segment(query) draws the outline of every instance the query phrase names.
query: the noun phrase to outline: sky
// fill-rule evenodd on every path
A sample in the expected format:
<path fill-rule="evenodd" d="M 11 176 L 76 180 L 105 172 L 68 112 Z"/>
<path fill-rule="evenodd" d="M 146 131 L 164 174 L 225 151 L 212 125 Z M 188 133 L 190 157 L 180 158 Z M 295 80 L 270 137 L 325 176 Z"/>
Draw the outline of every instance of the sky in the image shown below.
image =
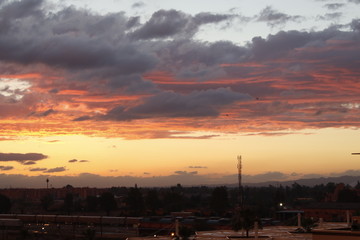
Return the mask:
<path fill-rule="evenodd" d="M 242 155 L 242 175 L 245 183 L 347 175 L 360 176 L 360 157 L 351 153 L 360 152 L 360 33 L 360 0 L 185 0 L 181 1 L 167 0 L 71 0 L 0 0 L 0 188 L 34 187 L 44 188 L 48 179 L 51 187 L 62 187 L 69 184 L 75 187 L 151 186 L 230 184 L 237 182 L 237 157 Z"/>

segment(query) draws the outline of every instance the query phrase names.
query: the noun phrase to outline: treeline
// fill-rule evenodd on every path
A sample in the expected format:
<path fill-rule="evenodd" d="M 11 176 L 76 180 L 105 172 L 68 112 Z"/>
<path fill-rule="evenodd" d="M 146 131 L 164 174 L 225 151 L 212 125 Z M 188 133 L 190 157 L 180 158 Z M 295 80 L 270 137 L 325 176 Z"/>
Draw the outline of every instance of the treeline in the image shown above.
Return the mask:
<path fill-rule="evenodd" d="M 239 189 L 224 186 L 212 187 L 205 186 L 191 187 L 184 187 L 180 184 L 167 188 L 112 187 L 108 189 L 98 196 L 88 196 L 84 199 L 79 197 L 72 189 L 75 189 L 70 185 L 66 186 L 67 191 L 66 196 L 62 199 L 55 199 L 53 195 L 49 194 L 42 196 L 36 209 L 36 203 L 30 203 L 23 200 L 15 199 L 10 199 L 4 195 L 0 195 L 0 213 L 29 213 L 29 211 L 50 214 L 76 214 L 87 215 L 91 214 L 117 216 L 162 216 L 171 214 L 173 212 L 191 212 L 196 216 L 206 216 L 231 217 L 234 210 L 239 204 Z M 277 211 L 285 208 L 292 209 L 299 209 L 303 206 L 311 202 L 319 202 L 330 201 L 334 199 L 339 202 L 356 202 L 360 200 L 359 195 L 360 184 L 359 183 L 354 187 L 342 185 L 342 187 L 334 183 L 322 184 L 311 187 L 300 185 L 295 183 L 290 186 L 247 187 L 243 187 L 241 196 L 244 204 L 249 207 L 260 217 L 274 217 Z M 336 197 L 330 197 L 336 194 Z"/>

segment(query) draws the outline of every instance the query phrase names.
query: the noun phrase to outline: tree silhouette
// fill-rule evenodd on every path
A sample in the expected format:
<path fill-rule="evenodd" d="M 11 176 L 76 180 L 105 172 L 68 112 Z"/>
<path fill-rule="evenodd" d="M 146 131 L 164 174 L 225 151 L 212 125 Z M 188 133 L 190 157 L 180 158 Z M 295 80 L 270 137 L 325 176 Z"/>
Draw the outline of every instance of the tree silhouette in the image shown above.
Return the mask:
<path fill-rule="evenodd" d="M 86 210 L 89 211 L 96 211 L 97 207 L 99 202 L 97 197 L 95 196 L 87 196 L 86 201 Z"/>
<path fill-rule="evenodd" d="M 359 200 L 359 198 L 356 191 L 353 190 L 348 188 L 347 188 L 340 190 L 338 196 L 337 202 L 358 202 Z"/>
<path fill-rule="evenodd" d="M 41 206 L 42 206 L 44 210 L 48 210 L 51 205 L 53 204 L 54 200 L 53 196 L 50 194 L 46 194 L 48 195 L 44 195 L 41 199 Z"/>
<path fill-rule="evenodd" d="M 144 202 L 142 194 L 136 185 L 134 188 L 130 188 L 128 194 L 126 201 L 127 205 L 129 208 L 131 215 L 137 216 L 141 215 L 144 209 Z"/>
<path fill-rule="evenodd" d="M 73 210 L 74 206 L 74 200 L 73 200 L 74 198 L 72 193 L 67 193 L 64 200 L 64 206 L 65 210 L 69 216 L 70 214 Z"/>
<path fill-rule="evenodd" d="M 10 199 L 6 196 L 2 194 L 0 194 L 0 213 L 6 213 L 10 211 L 11 207 L 11 203 Z"/>
<path fill-rule="evenodd" d="M 256 220 L 255 214 L 254 213 L 251 209 L 247 208 L 241 209 L 239 208 L 235 210 L 232 220 L 232 229 L 237 232 L 238 231 L 242 229 L 244 229 L 246 232 L 246 236 L 248 239 L 249 235 L 249 231 L 254 228 L 254 224 Z"/>
<path fill-rule="evenodd" d="M 102 209 L 106 211 L 106 215 L 108 216 L 110 215 L 110 211 L 114 210 L 118 207 L 117 206 L 113 193 L 109 192 L 103 192 L 100 198 L 100 205 Z"/>
<path fill-rule="evenodd" d="M 161 202 L 158 195 L 158 191 L 155 189 L 153 189 L 148 191 L 145 200 L 145 202 L 147 210 L 150 210 L 151 214 L 153 215 L 158 208 L 160 208 L 161 204 Z"/>
<path fill-rule="evenodd" d="M 183 210 L 184 202 L 184 198 L 181 192 L 177 191 L 177 189 L 173 188 L 172 187 L 169 191 L 165 192 L 164 198 L 163 203 L 164 201 L 164 209 L 168 212 L 180 211 Z"/>
<path fill-rule="evenodd" d="M 217 187 L 213 190 L 211 198 L 210 205 L 211 209 L 218 215 L 223 215 L 225 211 L 228 207 L 229 203 L 228 202 L 228 197 L 227 188 L 224 186 L 220 187 Z"/>

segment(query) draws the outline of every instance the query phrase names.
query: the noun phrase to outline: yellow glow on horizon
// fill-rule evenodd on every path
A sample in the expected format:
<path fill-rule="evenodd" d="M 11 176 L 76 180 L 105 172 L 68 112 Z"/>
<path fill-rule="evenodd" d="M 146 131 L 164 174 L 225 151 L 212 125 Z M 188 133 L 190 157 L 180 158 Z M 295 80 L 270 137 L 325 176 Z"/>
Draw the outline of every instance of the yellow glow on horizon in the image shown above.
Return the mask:
<path fill-rule="evenodd" d="M 322 130 L 310 130 L 288 135 L 268 137 L 262 136 L 237 136 L 225 135 L 221 137 L 212 139 L 164 139 L 126 140 L 114 138 L 89 137 L 81 135 L 58 136 L 37 138 L 31 138 L 15 141 L 1 141 L 0 145 L 3 152 L 12 152 L 19 153 L 38 152 L 49 156 L 49 158 L 39 161 L 34 165 L 27 166 L 12 162 L 6 162 L 1 164 L 15 166 L 14 170 L 5 172 L 9 174 L 23 174 L 33 176 L 46 173 L 29 171 L 30 168 L 45 168 L 50 169 L 58 167 L 66 167 L 67 171 L 56 173 L 48 173 L 52 175 L 77 175 L 81 173 L 89 173 L 107 176 L 135 176 L 139 177 L 160 176 L 165 176 L 173 174 L 177 171 L 197 172 L 201 175 L 229 175 L 237 173 L 236 160 L 237 155 L 243 155 L 243 174 L 248 175 L 277 171 L 290 174 L 294 172 L 303 174 L 318 173 L 324 174 L 358 168 L 358 160 L 349 153 L 358 150 L 357 140 L 360 136 L 358 131 L 347 129 L 326 129 Z M 72 159 L 78 159 L 76 163 L 68 163 Z M 78 162 L 85 159 L 89 162 Z"/>

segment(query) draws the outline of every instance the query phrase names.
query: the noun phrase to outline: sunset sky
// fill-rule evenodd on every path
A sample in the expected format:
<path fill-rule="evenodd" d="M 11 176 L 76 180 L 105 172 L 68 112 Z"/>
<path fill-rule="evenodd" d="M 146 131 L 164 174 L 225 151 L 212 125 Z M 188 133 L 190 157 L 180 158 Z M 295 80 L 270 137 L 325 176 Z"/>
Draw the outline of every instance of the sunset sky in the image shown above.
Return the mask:
<path fill-rule="evenodd" d="M 24 0 L 20 1 L 0 0 L 0 187 L 46 187 L 46 178 L 52 187 L 61 187 L 70 184 L 76 187 L 157 186 L 237 183 L 237 156 L 242 155 L 244 182 L 282 181 L 304 178 L 349 175 L 360 176 L 360 156 L 351 154 L 360 150 L 360 0 L 146 0 L 139 1 L 123 0 Z"/>

